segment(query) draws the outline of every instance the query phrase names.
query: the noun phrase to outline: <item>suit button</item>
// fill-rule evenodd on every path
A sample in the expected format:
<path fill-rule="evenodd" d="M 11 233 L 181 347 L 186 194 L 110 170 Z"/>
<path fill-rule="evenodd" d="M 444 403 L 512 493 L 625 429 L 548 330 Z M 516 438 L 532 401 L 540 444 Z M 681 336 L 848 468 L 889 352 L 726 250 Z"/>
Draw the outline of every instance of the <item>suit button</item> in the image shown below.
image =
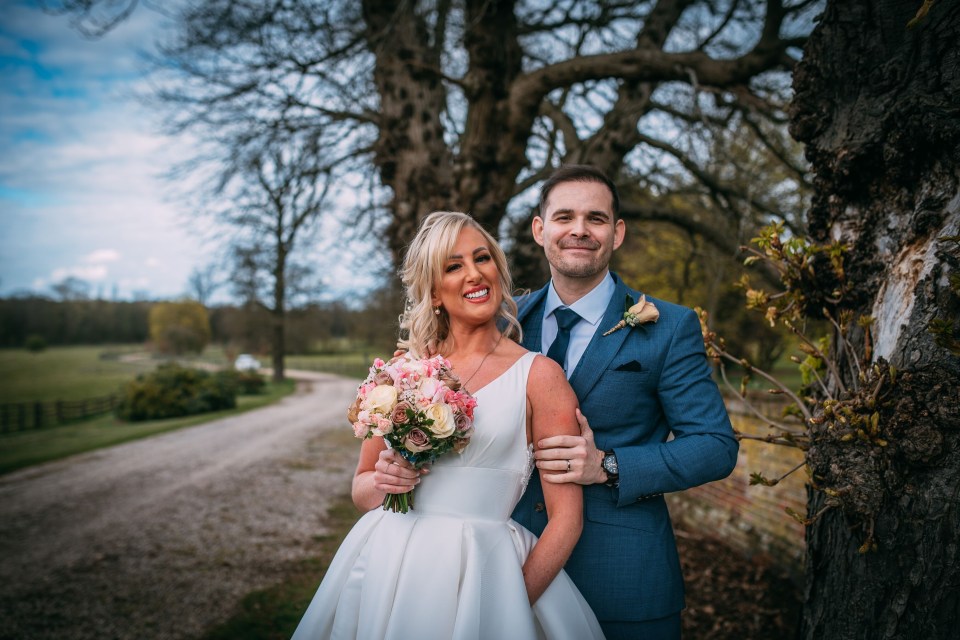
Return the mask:
<path fill-rule="evenodd" d="M 545 504 L 541 502 L 537 502 L 534 507 L 535 512 L 543 512 L 545 509 Z"/>

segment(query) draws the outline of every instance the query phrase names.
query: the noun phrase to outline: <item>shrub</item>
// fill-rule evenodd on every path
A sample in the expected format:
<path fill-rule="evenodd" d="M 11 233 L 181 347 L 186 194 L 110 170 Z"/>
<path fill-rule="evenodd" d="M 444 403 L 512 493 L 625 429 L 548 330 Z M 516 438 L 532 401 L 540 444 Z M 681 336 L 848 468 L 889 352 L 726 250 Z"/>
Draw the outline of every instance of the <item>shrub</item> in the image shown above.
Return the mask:
<path fill-rule="evenodd" d="M 150 310 L 149 319 L 150 337 L 159 353 L 178 355 L 191 352 L 200 354 L 210 341 L 211 331 L 206 308 L 198 302 L 189 300 L 174 302 L 163 302 L 155 304 Z"/>
<path fill-rule="evenodd" d="M 266 379 L 261 375 L 255 371 L 249 370 L 244 371 L 234 370 L 223 370 L 219 375 L 229 378 L 235 386 L 239 395 L 254 395 L 262 392 L 266 384 Z"/>
<path fill-rule="evenodd" d="M 235 407 L 238 385 L 226 371 L 213 374 L 201 370 L 187 368 L 172 363 L 162 365 L 149 374 L 142 374 L 121 388 L 120 401 L 115 411 L 119 418 L 132 421 L 138 421 L 185 416 Z"/>
<path fill-rule="evenodd" d="M 30 334 L 25 341 L 25 347 L 28 351 L 35 352 L 40 352 L 46 349 L 47 343 L 45 339 L 39 334 Z"/>

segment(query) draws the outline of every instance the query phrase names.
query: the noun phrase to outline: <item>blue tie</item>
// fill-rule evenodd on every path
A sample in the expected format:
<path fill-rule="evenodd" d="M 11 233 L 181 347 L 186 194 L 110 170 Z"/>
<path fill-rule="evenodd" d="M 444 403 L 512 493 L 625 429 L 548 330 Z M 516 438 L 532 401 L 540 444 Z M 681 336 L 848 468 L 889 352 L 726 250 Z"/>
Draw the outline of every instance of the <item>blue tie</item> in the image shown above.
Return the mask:
<path fill-rule="evenodd" d="M 558 333 L 554 341 L 550 346 L 546 356 L 559 363 L 561 367 L 565 368 L 565 361 L 569 343 L 571 330 L 582 318 L 573 310 L 566 308 L 559 308 L 554 311 L 554 315 L 557 321 L 558 327 Z"/>

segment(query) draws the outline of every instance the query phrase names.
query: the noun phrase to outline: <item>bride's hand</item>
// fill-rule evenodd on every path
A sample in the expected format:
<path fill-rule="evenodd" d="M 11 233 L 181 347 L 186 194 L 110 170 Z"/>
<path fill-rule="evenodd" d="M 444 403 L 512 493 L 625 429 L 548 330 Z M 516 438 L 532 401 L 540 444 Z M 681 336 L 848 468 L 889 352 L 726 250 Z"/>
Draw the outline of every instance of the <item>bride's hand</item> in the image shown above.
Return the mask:
<path fill-rule="evenodd" d="M 375 471 L 373 475 L 374 486 L 377 490 L 392 494 L 401 494 L 411 491 L 420 481 L 420 476 L 429 471 L 425 469 L 417 470 L 413 466 L 394 450 L 386 449 L 379 454 L 379 458 L 374 467 Z"/>

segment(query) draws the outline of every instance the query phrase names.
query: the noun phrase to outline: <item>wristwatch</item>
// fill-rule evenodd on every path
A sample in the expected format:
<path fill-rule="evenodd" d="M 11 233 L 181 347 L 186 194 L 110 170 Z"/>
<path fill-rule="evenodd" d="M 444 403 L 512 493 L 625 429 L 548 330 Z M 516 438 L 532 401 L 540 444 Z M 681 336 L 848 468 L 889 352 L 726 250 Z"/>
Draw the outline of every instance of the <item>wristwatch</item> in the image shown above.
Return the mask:
<path fill-rule="evenodd" d="M 604 452 L 604 454 L 601 465 L 607 475 L 606 486 L 615 487 L 619 486 L 619 471 L 617 459 L 614 451 Z"/>

